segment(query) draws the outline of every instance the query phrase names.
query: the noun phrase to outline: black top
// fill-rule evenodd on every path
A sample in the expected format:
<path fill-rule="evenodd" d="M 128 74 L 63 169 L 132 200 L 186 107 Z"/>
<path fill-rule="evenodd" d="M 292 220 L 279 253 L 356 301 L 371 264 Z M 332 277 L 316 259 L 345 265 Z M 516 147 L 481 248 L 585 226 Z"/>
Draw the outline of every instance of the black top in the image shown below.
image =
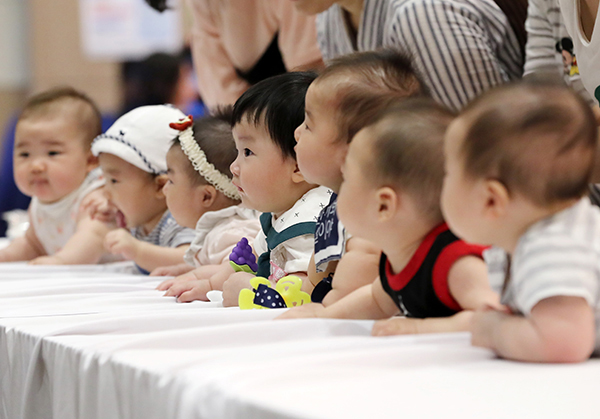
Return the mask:
<path fill-rule="evenodd" d="M 392 267 L 383 252 L 380 261 L 380 277 L 384 290 L 391 296 L 403 315 L 415 318 L 440 317 L 448 317 L 462 310 L 460 306 L 451 295 L 448 284 L 448 273 L 453 264 L 462 257 L 471 255 L 481 257 L 485 247 L 469 244 L 456 237 L 444 223 L 436 227 L 425 237 L 404 269 L 396 275 L 392 271 Z"/>

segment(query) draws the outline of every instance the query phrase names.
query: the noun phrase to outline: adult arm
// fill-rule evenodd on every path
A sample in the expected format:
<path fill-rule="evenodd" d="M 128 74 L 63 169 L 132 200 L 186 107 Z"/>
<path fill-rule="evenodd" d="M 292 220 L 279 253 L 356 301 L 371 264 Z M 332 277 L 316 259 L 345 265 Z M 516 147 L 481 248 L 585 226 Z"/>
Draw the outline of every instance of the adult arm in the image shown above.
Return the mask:
<path fill-rule="evenodd" d="M 235 68 L 224 47 L 219 29 L 215 23 L 214 17 L 206 1 L 188 0 L 188 5 L 192 18 L 191 45 L 194 67 L 198 80 L 198 88 L 203 101 L 210 108 L 223 104 L 233 104 L 250 85 L 238 76 Z"/>
<path fill-rule="evenodd" d="M 528 7 L 528 15 L 525 25 L 527 32 L 526 57 L 524 71 L 524 77 L 539 72 L 549 72 L 560 75 L 563 73 L 563 66 L 556 56 L 556 39 L 555 39 L 550 15 L 551 13 L 557 22 L 561 22 L 559 6 L 548 8 L 549 0 L 529 0 Z M 557 13 L 558 17 L 553 15 Z"/>

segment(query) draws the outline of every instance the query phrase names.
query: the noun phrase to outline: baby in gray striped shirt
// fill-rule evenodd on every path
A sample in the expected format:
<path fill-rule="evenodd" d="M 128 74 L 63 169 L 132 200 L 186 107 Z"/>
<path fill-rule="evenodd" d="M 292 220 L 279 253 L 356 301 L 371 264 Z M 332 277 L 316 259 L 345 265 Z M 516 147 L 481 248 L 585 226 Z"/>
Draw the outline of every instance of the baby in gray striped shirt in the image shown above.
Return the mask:
<path fill-rule="evenodd" d="M 467 241 L 500 247 L 509 255 L 502 297 L 503 308 L 484 308 L 475 313 L 471 326 L 473 345 L 490 348 L 504 358 L 534 362 L 577 362 L 586 360 L 592 353 L 600 350 L 599 328 L 600 322 L 600 210 L 592 205 L 585 195 L 594 168 L 597 143 L 597 127 L 590 107 L 568 88 L 553 84 L 536 82 L 508 85 L 488 92 L 468 106 L 450 127 L 446 135 L 446 174 L 442 197 L 442 207 L 446 219 L 452 230 Z"/>

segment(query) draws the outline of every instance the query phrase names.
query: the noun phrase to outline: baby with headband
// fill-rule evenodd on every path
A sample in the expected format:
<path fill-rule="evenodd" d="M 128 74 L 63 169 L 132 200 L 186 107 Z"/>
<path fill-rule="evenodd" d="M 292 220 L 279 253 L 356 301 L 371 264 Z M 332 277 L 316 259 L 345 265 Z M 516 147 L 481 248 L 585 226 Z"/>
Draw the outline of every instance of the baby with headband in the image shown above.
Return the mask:
<path fill-rule="evenodd" d="M 169 209 L 175 219 L 180 225 L 196 229 L 196 235 L 184 258 L 187 263 L 155 269 L 151 275 L 180 276 L 163 282 L 157 289 L 170 291 L 166 295 L 173 295 L 177 288 L 169 289 L 175 284 L 188 279 L 195 280 L 223 263 L 229 263 L 229 256 L 236 244 L 244 237 L 254 238 L 260 229 L 257 212 L 241 206 L 238 190 L 231 182 L 230 166 L 237 156 L 237 152 L 231 130 L 231 107 L 218 109 L 214 115 L 193 121 L 191 117 L 170 125 L 181 131 L 167 154 L 167 172 L 168 180 L 163 189 Z"/>
<path fill-rule="evenodd" d="M 251 281 L 255 276 L 266 278 L 274 285 L 288 274 L 305 280 L 314 244 L 314 235 L 317 216 L 329 199 L 329 189 L 306 182 L 298 167 L 294 150 L 295 143 L 294 130 L 302 121 L 304 114 L 304 98 L 308 87 L 317 76 L 312 72 L 290 72 L 261 81 L 253 86 L 238 99 L 233 108 L 232 129 L 236 150 L 236 157 L 230 167 L 234 184 L 245 206 L 262 212 L 260 217 L 261 229 L 255 236 L 252 248 L 258 260 L 254 275 L 244 270 L 235 272 L 233 268 L 223 263 L 216 272 L 204 272 L 194 281 L 182 281 L 170 287 L 167 295 L 177 296 L 180 302 L 207 299 L 207 292 L 214 290 L 223 290 L 223 306 L 238 305 L 240 291 L 253 288 Z M 309 280 L 302 282 L 302 291 L 311 291 L 312 286 Z"/>

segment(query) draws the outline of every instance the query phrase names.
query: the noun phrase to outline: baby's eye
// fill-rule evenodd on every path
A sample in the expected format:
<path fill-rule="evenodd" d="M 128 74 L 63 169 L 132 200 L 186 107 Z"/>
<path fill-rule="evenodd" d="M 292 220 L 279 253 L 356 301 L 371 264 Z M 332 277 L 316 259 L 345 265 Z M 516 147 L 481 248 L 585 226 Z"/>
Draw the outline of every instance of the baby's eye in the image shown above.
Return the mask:
<path fill-rule="evenodd" d="M 250 149 L 246 148 L 243 151 L 245 157 L 246 157 L 250 156 L 254 154 Z"/>
<path fill-rule="evenodd" d="M 49 151 L 48 154 L 50 156 L 56 156 L 60 154 L 62 154 L 58 151 Z"/>
<path fill-rule="evenodd" d="M 25 158 L 29 157 L 29 153 L 27 152 L 20 152 L 19 154 L 18 152 L 18 157 Z"/>
<path fill-rule="evenodd" d="M 310 129 L 306 121 L 306 119 L 304 122 L 304 126 L 306 130 L 310 130 Z"/>
<path fill-rule="evenodd" d="M 118 183 L 117 179 L 111 178 L 110 177 L 109 181 L 111 184 L 115 184 Z"/>

